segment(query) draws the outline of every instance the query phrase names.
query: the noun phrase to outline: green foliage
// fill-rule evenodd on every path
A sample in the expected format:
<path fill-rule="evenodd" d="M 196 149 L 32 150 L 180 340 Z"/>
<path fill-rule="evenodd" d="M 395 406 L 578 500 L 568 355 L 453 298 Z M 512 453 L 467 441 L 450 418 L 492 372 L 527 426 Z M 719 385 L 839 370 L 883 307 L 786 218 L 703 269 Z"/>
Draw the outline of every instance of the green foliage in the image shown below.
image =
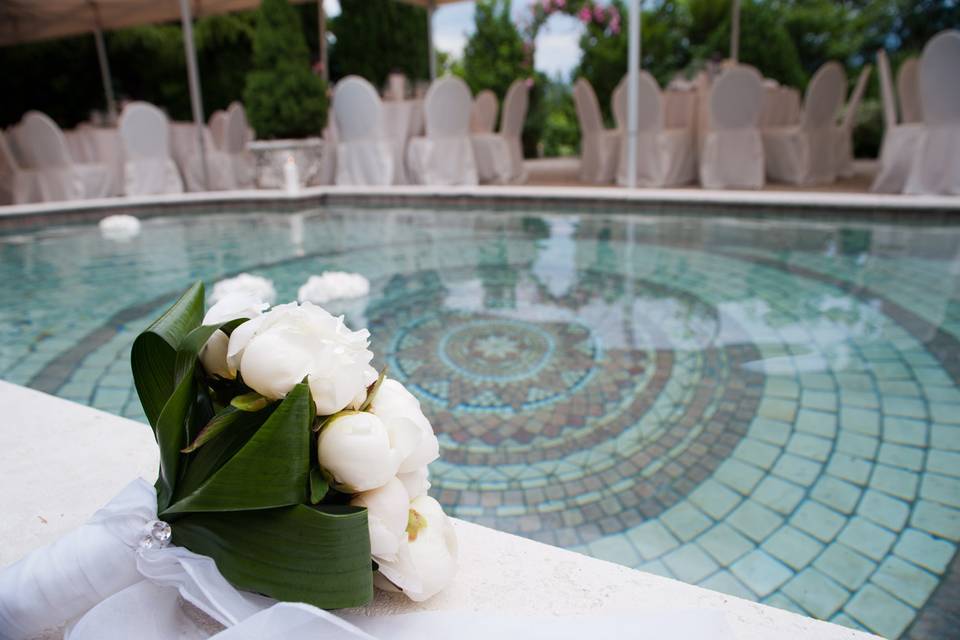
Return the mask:
<path fill-rule="evenodd" d="M 362 76 L 378 87 L 384 84 L 389 73 L 393 71 L 400 71 L 413 80 L 429 79 L 429 64 L 427 48 L 426 11 L 422 8 L 411 6 L 395 0 L 340 0 L 341 14 L 329 21 L 329 28 L 337 40 L 330 48 L 330 68 L 331 78 L 336 79 L 353 74 Z"/>
<path fill-rule="evenodd" d="M 510 0 L 477 0 L 475 7 L 475 30 L 465 45 L 462 69 L 462 76 L 474 93 L 487 89 L 494 91 L 502 102 L 511 83 L 518 78 L 529 75 L 529 69 L 525 64 L 525 55 L 523 38 L 512 21 L 510 13 L 511 4 Z"/>
<path fill-rule="evenodd" d="M 559 79 L 551 80 L 538 73 L 537 82 L 540 98 L 528 121 L 528 126 L 537 119 L 543 119 L 539 126 L 542 133 L 539 138 L 540 143 L 535 155 L 549 157 L 578 155 L 579 151 L 580 134 L 570 87 Z"/>
<path fill-rule="evenodd" d="M 249 121 L 260 138 L 289 138 L 320 134 L 325 123 L 327 108 L 326 86 L 322 79 L 313 74 L 299 16 L 286 0 L 263 0 L 258 14 L 253 51 L 253 68 L 247 75 L 244 93 L 244 103 Z"/>

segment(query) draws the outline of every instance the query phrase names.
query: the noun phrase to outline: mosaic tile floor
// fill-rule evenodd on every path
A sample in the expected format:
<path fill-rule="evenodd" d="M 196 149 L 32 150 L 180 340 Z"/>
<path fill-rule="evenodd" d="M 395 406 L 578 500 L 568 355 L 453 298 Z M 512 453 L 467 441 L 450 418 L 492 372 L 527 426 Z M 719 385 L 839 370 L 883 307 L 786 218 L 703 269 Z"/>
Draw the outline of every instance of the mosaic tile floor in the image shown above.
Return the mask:
<path fill-rule="evenodd" d="M 130 417 L 143 419 L 129 376 L 128 354 L 133 337 L 194 279 L 214 280 L 246 270 L 273 279 L 281 300 L 291 299 L 308 275 L 330 269 L 358 271 L 373 283 L 369 298 L 330 306 L 355 326 L 369 326 L 380 361 L 417 394 L 441 437 L 443 459 L 432 466 L 434 494 L 457 516 L 609 560 L 892 637 L 943 637 L 958 628 L 957 586 L 956 553 L 960 529 L 960 227 L 885 225 L 839 220 L 828 222 L 590 214 L 338 209 L 321 213 L 155 218 L 145 222 L 143 235 L 125 244 L 102 239 L 93 225 L 0 236 L 0 271 L 5 303 L 0 312 L 0 377 Z"/>

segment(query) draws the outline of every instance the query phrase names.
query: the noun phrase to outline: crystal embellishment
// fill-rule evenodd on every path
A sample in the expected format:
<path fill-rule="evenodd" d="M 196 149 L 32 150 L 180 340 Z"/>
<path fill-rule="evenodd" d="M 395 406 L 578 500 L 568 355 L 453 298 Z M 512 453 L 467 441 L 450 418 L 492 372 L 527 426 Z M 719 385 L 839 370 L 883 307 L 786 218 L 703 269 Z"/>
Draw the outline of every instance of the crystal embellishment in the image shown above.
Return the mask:
<path fill-rule="evenodd" d="M 172 530 L 168 523 L 158 520 L 148 522 L 144 528 L 145 534 L 138 543 L 138 550 L 145 551 L 152 549 L 161 549 L 165 547 L 169 544 L 172 537 Z"/>

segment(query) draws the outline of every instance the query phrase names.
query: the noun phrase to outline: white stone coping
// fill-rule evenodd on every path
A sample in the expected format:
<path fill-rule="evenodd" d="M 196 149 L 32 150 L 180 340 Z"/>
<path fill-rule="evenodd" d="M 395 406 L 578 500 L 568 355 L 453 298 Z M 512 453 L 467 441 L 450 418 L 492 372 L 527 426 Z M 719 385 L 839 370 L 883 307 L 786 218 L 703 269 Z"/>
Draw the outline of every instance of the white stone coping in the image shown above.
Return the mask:
<path fill-rule="evenodd" d="M 356 198 L 359 205 L 365 200 L 394 197 L 417 199 L 421 198 L 495 200 L 531 200 L 562 203 L 566 201 L 587 200 L 636 205 L 645 203 L 678 205 L 734 207 L 738 205 L 746 207 L 801 208 L 926 212 L 960 212 L 960 196 L 924 196 L 798 191 L 760 191 L 693 189 L 633 189 L 608 187 L 528 186 L 499 186 L 486 185 L 467 187 L 394 186 L 380 187 L 349 187 L 327 186 L 305 188 L 294 194 L 279 190 L 246 190 L 202 192 L 133 197 L 120 197 L 22 205 L 0 206 L 0 218 L 102 209 L 105 216 L 112 209 L 162 205 L 191 205 L 274 202 L 314 204 L 328 197 Z"/>
<path fill-rule="evenodd" d="M 355 611 L 362 614 L 385 615 L 423 611 L 465 611 L 511 615 L 550 616 L 676 612 L 700 609 L 721 610 L 736 638 L 746 640 L 813 638 L 821 640 L 870 638 L 869 634 L 589 557 L 455 519 L 460 549 L 460 570 L 452 586 L 425 603 L 413 603 L 401 595 L 378 592 L 373 603 Z M 0 380 L 0 404 L 4 409 L 0 432 L 0 514 L 0 566 L 4 566 L 82 524 L 99 508 L 137 476 L 154 479 L 157 471 L 157 451 L 148 426 Z"/>

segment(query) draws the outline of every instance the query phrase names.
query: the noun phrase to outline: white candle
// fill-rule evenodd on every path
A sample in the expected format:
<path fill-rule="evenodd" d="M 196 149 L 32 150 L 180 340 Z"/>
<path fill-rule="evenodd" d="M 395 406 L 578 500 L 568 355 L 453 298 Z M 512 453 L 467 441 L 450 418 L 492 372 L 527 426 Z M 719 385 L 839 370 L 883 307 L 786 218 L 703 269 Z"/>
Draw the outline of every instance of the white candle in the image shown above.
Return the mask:
<path fill-rule="evenodd" d="M 294 157 L 291 154 L 287 159 L 284 165 L 284 170 L 285 188 L 288 193 L 294 193 L 298 192 L 300 188 L 299 173 Z"/>

